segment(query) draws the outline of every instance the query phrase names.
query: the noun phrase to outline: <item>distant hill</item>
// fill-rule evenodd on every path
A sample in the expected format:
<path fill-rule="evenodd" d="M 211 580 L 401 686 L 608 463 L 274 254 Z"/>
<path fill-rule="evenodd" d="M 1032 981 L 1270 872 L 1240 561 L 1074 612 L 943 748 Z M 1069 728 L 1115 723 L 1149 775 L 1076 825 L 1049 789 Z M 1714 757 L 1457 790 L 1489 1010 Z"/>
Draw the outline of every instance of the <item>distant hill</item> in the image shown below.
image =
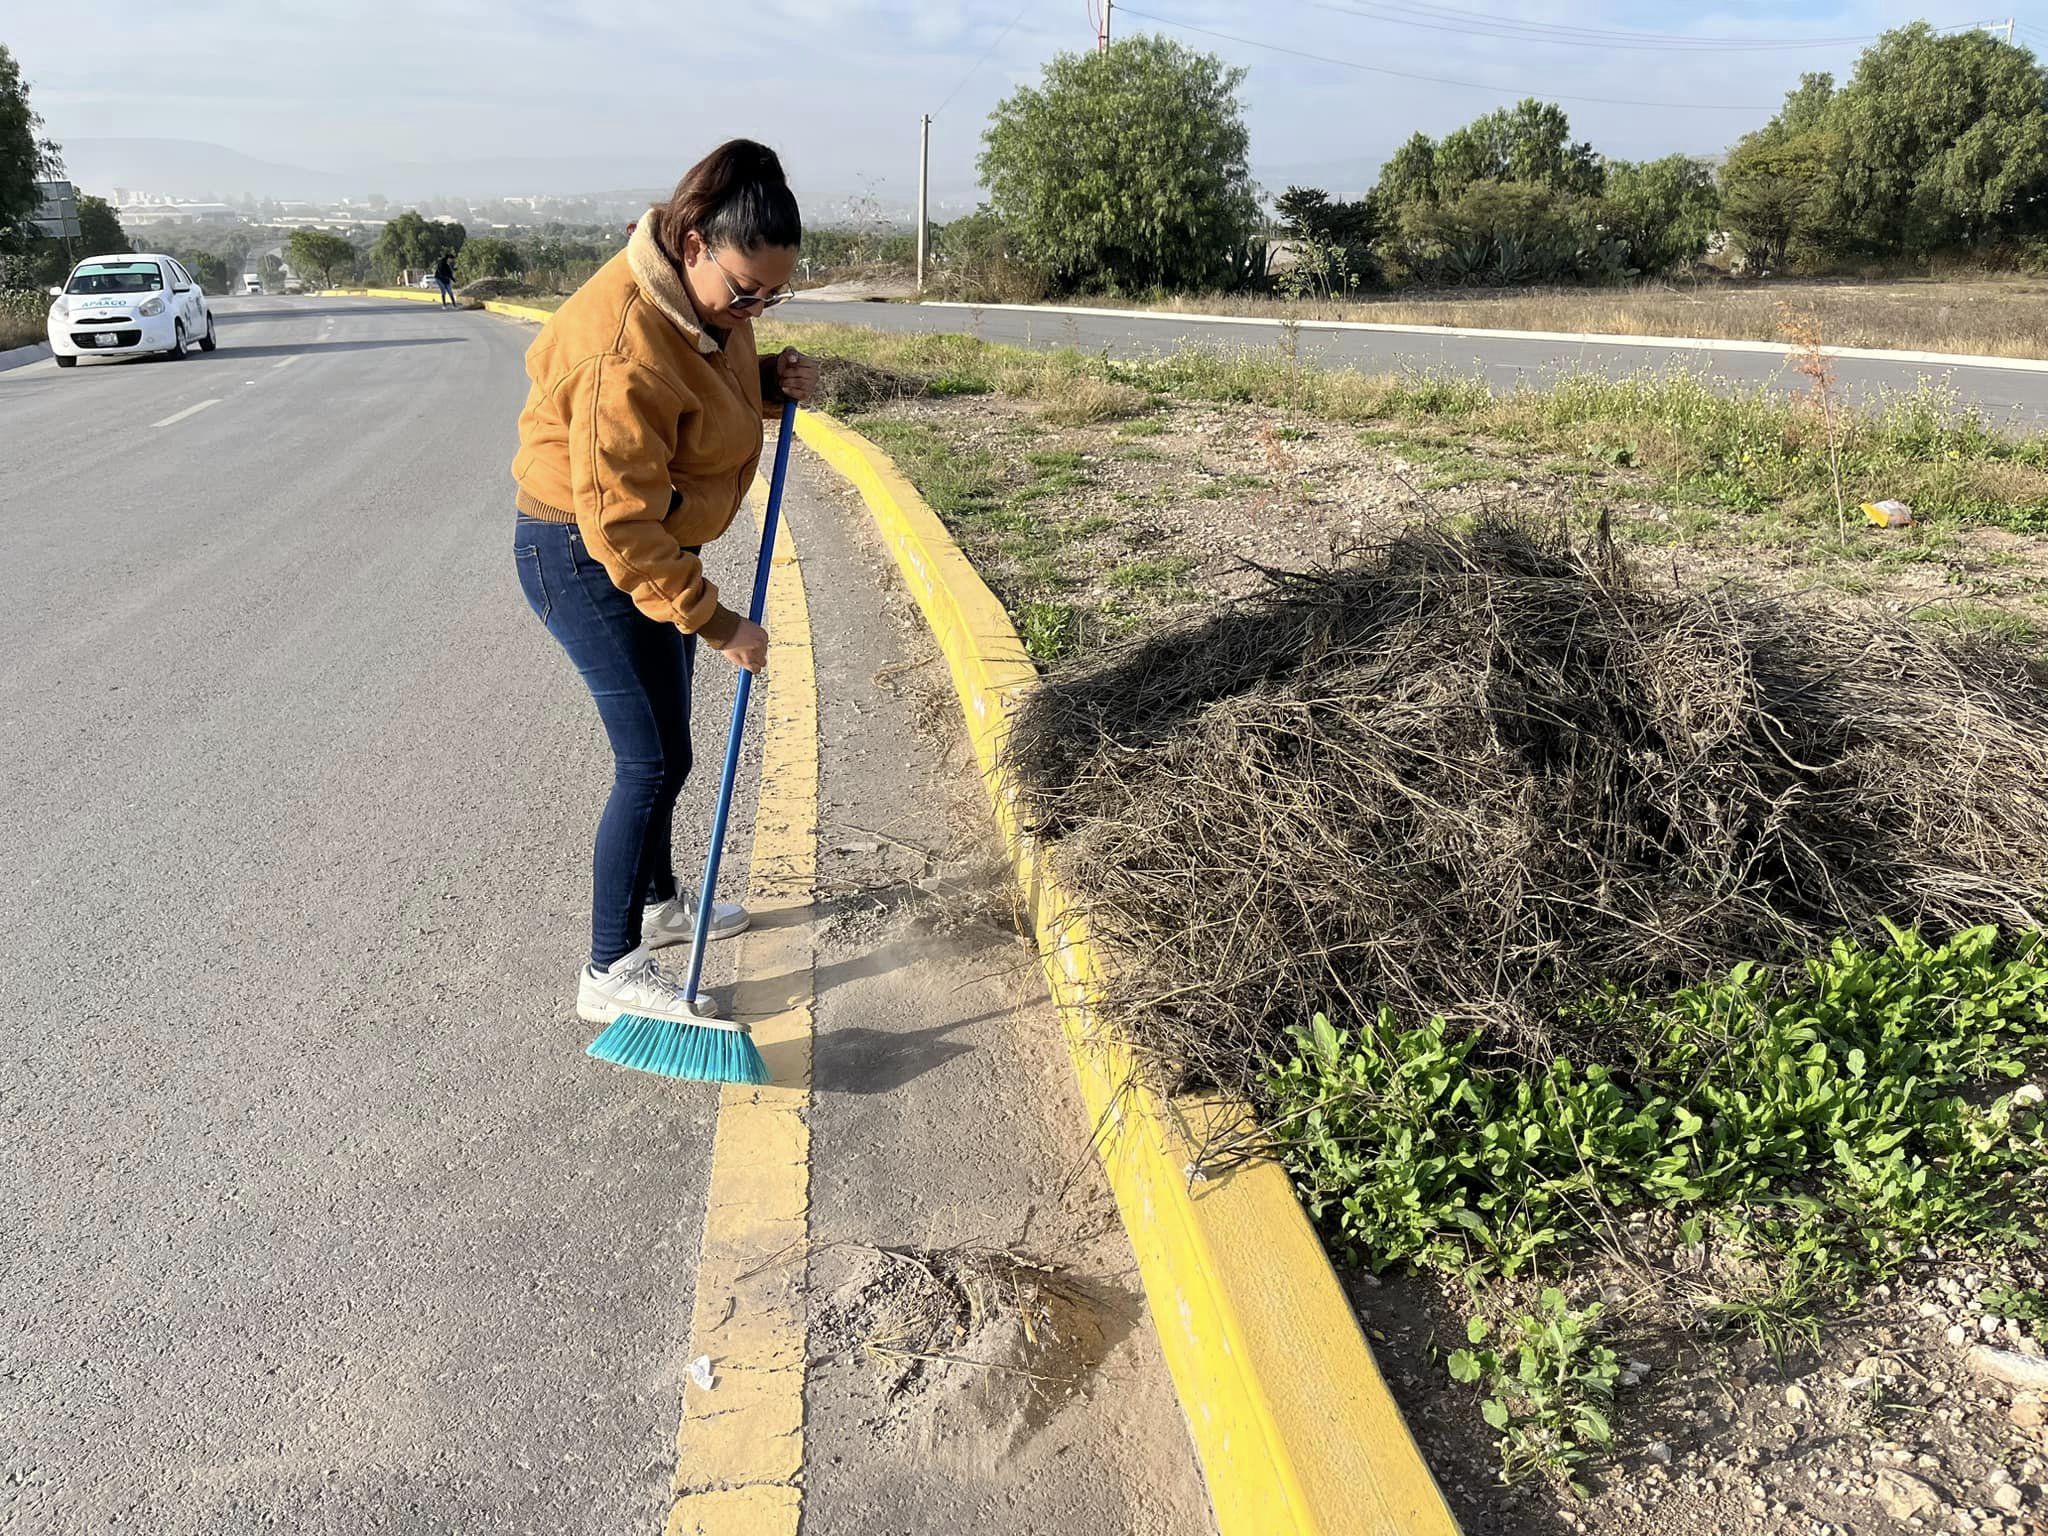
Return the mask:
<path fill-rule="evenodd" d="M 71 138 L 61 145 L 66 177 L 85 190 L 106 197 L 118 186 L 167 197 L 214 200 L 241 197 L 328 199 L 361 194 L 353 178 L 255 158 L 217 144 L 188 140 L 144 138 Z"/>
<path fill-rule="evenodd" d="M 474 200 L 521 196 L 594 197 L 631 192 L 649 197 L 665 194 L 686 166 L 677 158 L 646 155 L 508 156 L 461 160 L 376 160 L 332 170 L 263 160 L 217 144 L 179 139 L 129 138 L 73 138 L 62 144 L 67 176 L 86 190 L 105 196 L 118 186 L 166 197 L 215 200 L 249 197 L 329 201 L 380 194 L 401 203 L 446 196 Z M 935 215 L 973 207 L 972 189 L 934 187 Z M 847 201 L 846 189 L 798 185 L 808 207 L 837 209 Z"/>
<path fill-rule="evenodd" d="M 215 143 L 169 138 L 73 138 L 62 144 L 67 176 L 85 190 L 109 197 L 116 186 L 177 199 L 229 200 L 247 197 L 328 201 L 379 194 L 401 203 L 446 196 L 473 200 L 525 196 L 595 196 L 632 192 L 651 197 L 666 191 L 684 167 L 675 160 L 638 153 L 628 156 L 507 156 L 462 160 L 378 160 L 336 170 L 265 160 Z M 1354 157 L 1309 163 L 1254 165 L 1255 180 L 1274 196 L 1291 184 L 1319 186 L 1339 197 L 1360 197 L 1375 182 L 1379 160 Z M 812 220 L 822 225 L 842 220 L 853 195 L 847 189 L 807 183 L 795 166 L 798 191 Z M 884 218 L 912 221 L 914 180 L 883 176 L 867 181 Z M 977 187 L 942 176 L 932 186 L 933 218 L 943 220 L 972 211 L 981 199 Z"/>

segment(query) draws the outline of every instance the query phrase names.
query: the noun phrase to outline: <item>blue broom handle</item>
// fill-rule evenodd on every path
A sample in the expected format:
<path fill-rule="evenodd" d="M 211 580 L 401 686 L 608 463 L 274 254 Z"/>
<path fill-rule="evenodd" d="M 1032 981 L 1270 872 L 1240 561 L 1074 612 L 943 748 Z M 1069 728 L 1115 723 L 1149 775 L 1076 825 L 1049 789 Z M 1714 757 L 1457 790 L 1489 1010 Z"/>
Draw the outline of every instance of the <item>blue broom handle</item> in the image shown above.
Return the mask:
<path fill-rule="evenodd" d="M 695 925 L 690 964 L 684 990 L 686 998 L 695 999 L 700 978 L 723 846 L 736 779 L 753 673 L 743 669 L 738 678 L 720 785 L 716 802 Z M 763 618 L 773 550 L 776 537 L 797 408 L 796 401 L 784 403 L 753 587 L 747 616 L 757 626 Z"/>

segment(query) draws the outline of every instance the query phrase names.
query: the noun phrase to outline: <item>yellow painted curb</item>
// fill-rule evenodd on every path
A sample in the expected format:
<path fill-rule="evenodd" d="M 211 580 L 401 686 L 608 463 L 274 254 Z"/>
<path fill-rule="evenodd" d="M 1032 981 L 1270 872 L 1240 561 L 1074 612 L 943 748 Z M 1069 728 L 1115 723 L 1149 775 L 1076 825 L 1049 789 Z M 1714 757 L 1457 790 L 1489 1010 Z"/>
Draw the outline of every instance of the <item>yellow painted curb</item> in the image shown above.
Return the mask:
<path fill-rule="evenodd" d="M 816 686 L 807 601 L 790 527 L 783 523 L 773 553 L 766 615 L 771 637 L 769 678 L 763 703 L 763 751 L 747 901 L 754 925 L 740 938 L 733 1014 L 748 1023 L 770 1069 L 770 1084 L 722 1088 L 695 1287 L 689 1357 L 709 1356 L 712 1387 L 686 1386 L 666 1536 L 796 1536 L 801 1513 L 804 1452 L 809 1133 L 814 956 L 810 924 L 815 889 L 818 750 Z"/>
<path fill-rule="evenodd" d="M 826 416 L 800 412 L 799 437 L 858 488 L 946 657 L 975 750 L 1034 921 L 1038 945 L 1102 1160 L 1130 1237 L 1163 1351 L 1195 1441 L 1222 1536 L 1455 1536 L 1457 1526 L 1384 1384 L 1343 1291 L 1281 1168 L 1264 1159 L 1205 1174 L 1199 1152 L 1219 1128 L 1242 1122 L 1244 1106 L 1200 1100 L 1166 1101 L 1136 1085 L 1128 1051 L 1094 1008 L 1101 967 L 1085 926 L 1021 824 L 1016 793 L 1001 767 L 1000 746 L 1013 711 L 1037 676 L 1007 614 L 916 490 L 875 444 Z"/>
<path fill-rule="evenodd" d="M 357 296 L 439 304 L 439 291 L 379 288 L 335 288 L 322 291 L 330 296 Z M 552 317 L 553 311 L 493 300 L 477 301 L 485 310 L 518 319 L 544 324 Z"/>

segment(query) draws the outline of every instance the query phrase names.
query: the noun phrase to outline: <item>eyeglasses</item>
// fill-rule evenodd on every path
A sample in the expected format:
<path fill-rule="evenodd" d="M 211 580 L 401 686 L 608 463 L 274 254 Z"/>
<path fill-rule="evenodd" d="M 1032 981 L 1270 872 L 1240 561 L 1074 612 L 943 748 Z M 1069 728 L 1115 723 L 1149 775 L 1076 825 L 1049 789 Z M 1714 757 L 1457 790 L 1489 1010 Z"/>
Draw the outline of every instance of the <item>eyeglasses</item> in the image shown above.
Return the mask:
<path fill-rule="evenodd" d="M 706 257 L 720 273 L 730 293 L 730 306 L 735 312 L 757 308 L 764 311 L 795 297 L 794 290 L 785 285 L 781 290 L 771 293 L 742 290 L 717 260 L 715 253 L 707 246 L 704 253 Z"/>

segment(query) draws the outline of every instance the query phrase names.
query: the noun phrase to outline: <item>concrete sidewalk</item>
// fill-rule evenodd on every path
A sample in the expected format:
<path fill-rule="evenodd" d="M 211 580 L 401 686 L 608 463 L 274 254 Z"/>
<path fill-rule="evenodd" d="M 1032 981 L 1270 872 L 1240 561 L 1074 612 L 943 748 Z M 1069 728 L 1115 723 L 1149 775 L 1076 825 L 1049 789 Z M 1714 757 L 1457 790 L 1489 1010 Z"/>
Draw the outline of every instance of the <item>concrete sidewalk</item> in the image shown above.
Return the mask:
<path fill-rule="evenodd" d="M 1127 1242 L 1089 1146 L 1063 1044 L 1032 950 L 1010 927 L 1009 876 L 989 838 L 985 793 L 968 754 L 943 666 L 854 493 L 800 447 L 788 507 L 804 564 L 818 672 L 821 771 L 810 1287 L 812 1300 L 804 1531 L 822 1536 L 973 1532 L 1023 1536 L 1064 1529 L 1113 1536 L 1196 1536 L 1213 1528 L 1190 1442 L 1137 1285 Z M 1044 1286 L 1038 1316 L 1055 1338 L 1026 1340 L 1004 1308 L 920 1361 L 889 1354 L 887 1331 L 931 1289 L 921 1267 L 959 1285 L 947 1267 L 962 1250 L 994 1250 L 984 1263 L 1024 1262 L 1022 1287 Z"/>

